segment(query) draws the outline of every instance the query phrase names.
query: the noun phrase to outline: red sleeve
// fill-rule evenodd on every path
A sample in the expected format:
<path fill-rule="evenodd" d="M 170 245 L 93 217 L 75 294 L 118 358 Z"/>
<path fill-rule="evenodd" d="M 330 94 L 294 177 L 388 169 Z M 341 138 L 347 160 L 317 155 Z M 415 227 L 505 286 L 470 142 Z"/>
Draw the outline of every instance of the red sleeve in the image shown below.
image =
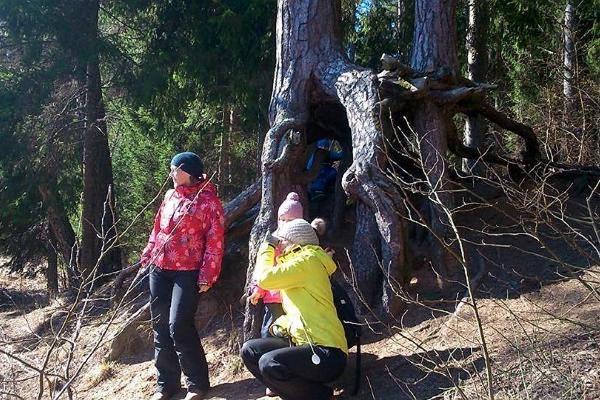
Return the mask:
<path fill-rule="evenodd" d="M 156 236 L 160 230 L 160 226 L 161 212 L 164 206 L 164 201 L 163 201 L 155 217 L 153 229 L 151 233 L 147 244 L 142 253 L 141 258 L 141 264 L 144 268 L 151 261 L 152 251 L 154 247 L 155 243 Z"/>
<path fill-rule="evenodd" d="M 202 263 L 198 279 L 198 283 L 212 286 L 217 280 L 221 271 L 221 265 L 224 252 L 224 213 L 223 208 L 219 199 L 215 198 L 207 208 L 209 226 L 205 234 L 205 249 L 202 258 Z"/>

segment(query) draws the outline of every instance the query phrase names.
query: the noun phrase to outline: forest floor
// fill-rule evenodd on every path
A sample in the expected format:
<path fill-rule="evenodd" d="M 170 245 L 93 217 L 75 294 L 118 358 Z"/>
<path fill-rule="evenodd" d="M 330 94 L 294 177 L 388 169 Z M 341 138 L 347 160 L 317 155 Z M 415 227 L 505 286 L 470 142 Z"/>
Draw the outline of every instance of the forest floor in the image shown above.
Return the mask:
<path fill-rule="evenodd" d="M 600 331 L 591 328 L 600 324 L 600 304 L 575 278 L 543 286 L 539 289 L 513 297 L 479 299 L 479 309 L 491 358 L 495 384 L 498 399 L 600 399 Z M 483 358 L 473 313 L 465 307 L 457 315 L 433 316 L 420 307 L 408 310 L 398 327 L 404 324 L 404 329 L 391 329 L 392 334 L 368 332 L 363 349 L 363 384 L 357 399 L 404 399 L 459 398 L 454 387 L 459 381 L 467 399 L 483 397 L 485 377 Z M 0 311 L 0 335 L 3 343 L 13 343 L 9 346 L 18 356 L 39 367 L 49 343 L 36 334 L 47 321 L 47 317 L 63 307 L 56 303 L 44 305 L 44 291 L 41 282 L 1 276 L 3 302 Z M 114 363 L 102 362 L 102 350 L 94 356 L 75 387 L 74 399 L 146 399 L 153 392 L 154 372 L 150 345 L 141 350 Z M 207 353 L 213 387 L 210 399 L 261 399 L 265 389 L 245 371 L 238 356 L 237 327 L 230 328 L 231 320 L 239 327 L 241 320 L 228 315 L 202 333 L 204 346 Z M 18 376 L 22 381 L 3 385 L 2 393 L 16 393 L 24 399 L 34 398 L 38 388 L 36 374 L 4 359 L 0 371 L 3 380 Z M 341 398 L 351 398 L 343 393 L 351 390 L 355 363 L 353 352 L 347 373 L 336 383 Z M 83 331 L 82 345 L 84 353 L 96 340 L 103 326 L 91 322 Z M 11 296 L 12 306 L 6 303 L 7 291 Z M 600 268 L 585 273 L 597 276 Z M 4 394 L 0 398 L 18 398 Z M 74 365 L 82 360 L 77 356 Z"/>
<path fill-rule="evenodd" d="M 577 275 L 563 276 L 555 263 L 539 254 L 544 254 L 535 242 L 507 237 L 507 243 L 481 248 L 486 268 L 478 287 L 476 299 L 491 363 L 490 367 L 496 399 L 600 399 L 600 266 L 583 262 L 560 241 L 551 241 L 544 244 L 572 264 L 582 265 Z M 409 304 L 404 314 L 385 324 L 374 323 L 365 328 L 362 350 L 362 387 L 357 397 L 350 396 L 354 378 L 355 348 L 351 353 L 346 373 L 334 384 L 339 399 L 471 399 L 486 398 L 486 364 L 474 312 L 470 306 L 457 307 L 457 299 L 422 298 L 422 302 Z M 93 400 L 108 399 L 146 400 L 153 392 L 155 376 L 149 327 L 146 323 L 139 329 L 143 341 L 116 362 L 104 361 L 107 351 L 107 340 L 99 340 L 105 327 L 106 313 L 84 319 L 72 362 L 72 371 L 80 364 L 99 341 L 102 345 L 91 357 L 73 386 L 72 398 Z M 52 345 L 52 331 L 57 329 L 68 305 L 64 300 L 48 301 L 43 280 L 0 274 L 0 350 L 8 352 L 38 368 L 42 366 L 45 354 Z M 212 386 L 209 399 L 264 400 L 264 389 L 245 369 L 238 355 L 242 317 L 240 309 L 233 309 L 212 319 L 200 333 L 208 359 Z M 0 353 L 0 398 L 36 399 L 40 387 L 37 372 Z M 53 351 L 49 364 L 62 369 L 69 361 L 68 345 Z M 489 224 L 500 226 L 494 215 L 482 215 Z M 126 315 L 120 315 L 106 337 L 111 335 Z M 44 398 L 48 398 L 49 387 L 46 383 Z"/>

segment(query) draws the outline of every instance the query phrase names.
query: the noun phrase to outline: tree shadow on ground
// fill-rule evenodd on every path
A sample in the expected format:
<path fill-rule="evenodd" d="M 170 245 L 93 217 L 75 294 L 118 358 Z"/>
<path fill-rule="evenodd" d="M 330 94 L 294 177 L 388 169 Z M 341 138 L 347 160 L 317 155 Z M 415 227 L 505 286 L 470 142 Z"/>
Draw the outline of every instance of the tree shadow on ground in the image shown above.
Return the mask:
<path fill-rule="evenodd" d="M 539 291 L 542 287 L 577 277 L 592 265 L 597 265 L 599 256 L 594 247 L 596 239 L 593 224 L 589 223 L 589 213 L 597 214 L 600 202 L 587 209 L 585 193 L 570 193 L 569 197 L 563 202 L 560 211 L 548 208 L 555 213 L 548 212 L 539 217 L 532 211 L 525 208 L 519 209 L 504 197 L 490 200 L 487 205 L 478 208 L 473 212 L 460 213 L 457 218 L 464 239 L 470 248 L 470 253 L 479 257 L 485 268 L 485 273 L 478 290 L 478 297 L 503 299 L 519 297 L 523 294 Z M 473 277 L 480 268 L 476 262 L 472 262 L 471 269 Z"/>
<path fill-rule="evenodd" d="M 481 372 L 484 368 L 484 360 L 479 354 L 479 348 L 455 348 L 447 350 L 439 351 L 434 350 L 422 353 L 418 353 L 407 356 L 399 355 L 381 358 L 371 354 L 363 354 L 361 388 L 356 397 L 351 395 L 354 386 L 355 368 L 355 356 L 352 354 L 348 362 L 348 367 L 343 376 L 334 384 L 344 389 L 339 399 L 357 399 L 398 400 L 409 399 L 413 400 L 430 399 L 440 395 L 447 390 L 454 387 L 459 382 Z M 458 367 L 459 361 L 466 367 Z"/>
<path fill-rule="evenodd" d="M 47 294 L 45 291 L 37 290 L 25 290 L 21 291 L 10 288 L 0 288 L 0 312 L 11 312 L 6 316 L 13 317 L 22 315 L 37 308 L 43 307 L 49 304 L 49 299 Z"/>
<path fill-rule="evenodd" d="M 531 233 L 532 228 L 522 226 L 532 217 L 523 210 L 518 210 L 504 198 L 489 199 L 489 204 L 481 204 L 473 210 L 467 209 L 456 214 L 455 218 L 466 251 L 470 278 L 478 298 L 497 299 L 503 300 L 517 298 L 525 294 L 538 292 L 544 287 L 582 276 L 586 270 L 600 261 L 592 244 L 594 236 L 593 226 L 585 221 L 587 211 L 581 203 L 582 199 L 575 197 L 567 203 L 567 209 L 572 220 L 568 228 L 560 219 L 552 218 L 537 223 L 535 232 Z M 408 304 L 404 315 L 394 317 L 396 323 L 404 328 L 414 327 L 425 321 L 434 319 L 454 312 L 460 300 L 468 295 L 461 265 L 451 269 L 453 273 L 439 285 L 441 277 L 431 267 L 425 257 L 413 272 L 417 284 L 409 286 L 407 291 L 413 301 Z M 457 263 L 451 256 L 446 260 L 450 266 Z M 514 219 L 525 221 L 517 224 Z"/>

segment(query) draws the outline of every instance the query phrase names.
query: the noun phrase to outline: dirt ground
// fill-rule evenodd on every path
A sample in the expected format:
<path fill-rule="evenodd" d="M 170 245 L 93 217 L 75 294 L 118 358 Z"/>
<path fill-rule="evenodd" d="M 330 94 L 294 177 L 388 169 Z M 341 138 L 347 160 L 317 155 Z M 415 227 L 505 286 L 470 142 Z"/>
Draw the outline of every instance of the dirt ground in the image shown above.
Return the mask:
<path fill-rule="evenodd" d="M 493 362 L 492 368 L 497 399 L 600 399 L 600 353 L 599 349 L 600 303 L 576 278 L 554 283 L 515 297 L 478 299 L 479 312 L 485 328 L 485 336 Z M 410 307 L 404 316 L 387 329 L 375 324 L 368 329 L 362 349 L 362 387 L 357 399 L 399 399 L 462 398 L 454 386 L 460 386 L 467 399 L 484 397 L 485 370 L 479 337 L 472 309 L 463 306 L 457 314 L 436 316 L 441 313 L 433 303 L 428 311 L 425 307 Z M 3 302 L 0 311 L 0 332 L 3 350 L 11 351 L 35 366 L 40 366 L 49 343 L 42 335 L 36 336 L 62 306 L 56 302 L 46 305 L 41 282 L 6 276 L 1 276 Z M 146 399 L 153 392 L 154 376 L 150 346 L 146 347 L 115 362 L 107 363 L 102 361 L 105 350 L 101 349 L 93 357 L 74 387 L 73 399 Z M 213 387 L 209 399 L 263 399 L 264 388 L 245 371 L 237 355 L 240 317 L 227 315 L 201 333 L 209 362 Z M 39 386 L 35 372 L 4 356 L 1 368 L 3 398 L 20 398 L 5 393 L 14 393 L 25 399 L 35 398 Z M 355 362 L 353 351 L 346 374 L 335 385 L 340 398 L 350 398 Z M 91 322 L 82 332 L 82 352 L 88 350 L 97 339 L 103 324 Z M 599 284 L 600 269 L 590 269 L 583 277 Z M 10 379 L 18 378 L 19 382 L 7 383 Z M 66 357 L 60 350 L 55 357 Z M 9 294 L 13 304 L 6 302 Z"/>

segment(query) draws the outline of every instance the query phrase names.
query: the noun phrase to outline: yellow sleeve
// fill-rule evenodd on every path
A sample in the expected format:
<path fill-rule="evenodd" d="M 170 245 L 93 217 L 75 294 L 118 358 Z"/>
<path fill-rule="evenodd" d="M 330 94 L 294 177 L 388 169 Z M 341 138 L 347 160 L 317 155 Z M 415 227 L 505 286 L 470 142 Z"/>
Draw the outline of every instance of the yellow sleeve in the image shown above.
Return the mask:
<path fill-rule="evenodd" d="M 256 261 L 255 269 L 253 275 L 254 278 L 253 281 L 258 281 L 258 278 L 275 265 L 275 247 L 267 242 L 263 242 L 259 248 Z"/>
<path fill-rule="evenodd" d="M 257 276 L 257 284 L 262 288 L 268 290 L 284 290 L 296 287 L 304 286 L 307 278 L 306 265 L 307 259 L 300 254 L 289 259 L 282 263 L 278 264 L 273 268 L 261 270 L 261 274 Z"/>

